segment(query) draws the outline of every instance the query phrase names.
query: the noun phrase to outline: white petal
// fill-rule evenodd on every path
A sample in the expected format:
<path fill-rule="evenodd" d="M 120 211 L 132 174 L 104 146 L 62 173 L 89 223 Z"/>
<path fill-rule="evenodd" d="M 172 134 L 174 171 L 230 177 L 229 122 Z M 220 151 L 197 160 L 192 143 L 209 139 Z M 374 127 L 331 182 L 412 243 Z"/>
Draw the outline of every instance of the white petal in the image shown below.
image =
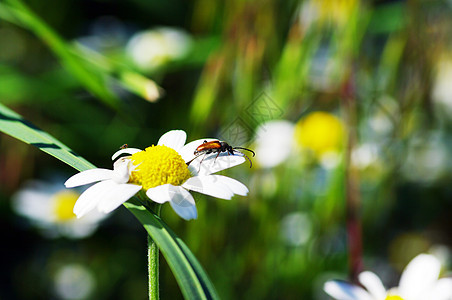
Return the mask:
<path fill-rule="evenodd" d="M 439 260 L 434 257 L 434 256 L 426 254 L 420 254 L 413 259 L 407 266 L 403 272 L 400 280 L 399 289 L 400 296 L 405 299 L 417 299 L 416 297 L 431 289 L 439 275 L 441 266 Z"/>
<path fill-rule="evenodd" d="M 361 283 L 373 297 L 373 298 L 378 299 L 384 299 L 386 295 L 386 290 L 383 284 L 378 276 L 372 272 L 368 271 L 366 271 L 359 274 L 359 280 Z"/>
<path fill-rule="evenodd" d="M 189 169 L 192 174 L 201 176 L 205 175 L 209 175 L 223 170 L 229 168 L 236 166 L 245 162 L 245 158 L 239 154 L 231 155 L 225 152 L 217 157 L 217 153 L 210 154 L 206 156 L 205 155 L 201 155 L 190 163 Z"/>
<path fill-rule="evenodd" d="M 171 201 L 171 196 L 169 192 L 169 187 L 170 189 L 171 184 L 165 184 L 152 188 L 151 188 L 146 191 L 146 195 L 153 201 L 161 204 L 167 202 Z"/>
<path fill-rule="evenodd" d="M 183 188 L 179 186 L 177 187 L 173 186 L 170 191 L 172 195 L 172 199 L 171 199 L 170 203 L 174 211 L 181 217 L 186 220 L 197 219 L 197 211 L 196 206 L 194 200 L 192 196 L 188 191 Z"/>
<path fill-rule="evenodd" d="M 126 158 L 121 158 L 114 163 L 114 167 L 112 179 L 117 183 L 127 183 L 129 180 L 131 172 L 135 167 L 132 163 L 130 159 Z"/>
<path fill-rule="evenodd" d="M 79 218 L 76 220 L 77 224 L 96 224 L 98 223 L 107 217 L 107 215 L 98 211 L 99 210 L 92 210 L 81 218 Z"/>
<path fill-rule="evenodd" d="M 188 143 L 177 152 L 181 155 L 185 162 L 187 162 L 191 160 L 195 157 L 194 152 L 197 148 L 199 146 L 204 143 L 204 140 L 208 142 L 217 140 L 219 139 L 209 138 L 203 138 L 205 139 L 200 139 L 192 141 L 193 142 Z"/>
<path fill-rule="evenodd" d="M 189 192 L 179 186 L 174 186 L 170 184 L 166 184 L 164 185 L 158 186 L 150 189 L 146 192 L 147 196 L 152 200 L 158 203 L 164 203 L 169 201 L 174 211 L 180 216 L 186 220 L 195 219 L 197 218 L 197 212 L 195 202 L 193 198 Z"/>
<path fill-rule="evenodd" d="M 232 178 L 220 175 L 209 175 L 209 177 L 213 177 L 217 179 L 220 182 L 228 187 L 233 193 L 238 195 L 245 196 L 247 195 L 249 191 L 247 187 L 242 183 Z"/>
<path fill-rule="evenodd" d="M 122 154 L 128 154 L 132 155 L 143 150 L 135 148 L 125 148 L 120 150 L 119 150 L 113 154 L 112 159 L 113 160 L 114 160 Z"/>
<path fill-rule="evenodd" d="M 186 140 L 186 133 L 182 130 L 173 130 L 168 132 L 161 136 L 158 142 L 158 145 L 164 145 L 173 149 L 177 151 L 183 147 Z"/>
<path fill-rule="evenodd" d="M 102 196 L 102 200 L 99 203 L 97 207 L 99 211 L 105 213 L 109 213 L 115 209 L 128 200 L 138 192 L 142 187 L 138 185 L 132 184 L 117 184 L 110 190 L 108 194 Z"/>
<path fill-rule="evenodd" d="M 189 179 L 182 185 L 184 188 L 212 196 L 229 200 L 234 194 L 245 196 L 248 192 L 248 188 L 240 182 L 234 179 L 225 176 L 219 175 L 209 175 L 207 176 L 196 176 Z"/>
<path fill-rule="evenodd" d="M 324 291 L 332 297 L 338 300 L 374 300 L 365 290 L 359 287 L 345 282 L 339 281 L 329 281 L 324 284 Z"/>
<path fill-rule="evenodd" d="M 186 182 L 185 181 L 182 185 L 184 188 L 211 196 L 228 200 L 230 200 L 234 193 L 229 187 L 213 176 L 197 176 L 189 178 Z"/>
<path fill-rule="evenodd" d="M 78 219 L 93 209 L 98 205 L 102 199 L 101 196 L 108 193 L 110 189 L 117 185 L 114 181 L 110 180 L 106 180 L 98 183 L 89 188 L 81 194 L 74 206 L 73 212 L 77 215 Z"/>
<path fill-rule="evenodd" d="M 99 168 L 95 169 L 92 169 L 84 171 L 74 175 L 71 177 L 64 183 L 67 188 L 69 188 L 83 185 L 99 181 L 111 179 L 113 175 L 112 176 L 113 172 L 114 171 L 106 169 Z"/>
<path fill-rule="evenodd" d="M 440 300 L 451 300 L 452 298 L 452 278 L 440 278 L 436 283 L 430 294 L 425 296 L 429 298 L 429 299 Z"/>

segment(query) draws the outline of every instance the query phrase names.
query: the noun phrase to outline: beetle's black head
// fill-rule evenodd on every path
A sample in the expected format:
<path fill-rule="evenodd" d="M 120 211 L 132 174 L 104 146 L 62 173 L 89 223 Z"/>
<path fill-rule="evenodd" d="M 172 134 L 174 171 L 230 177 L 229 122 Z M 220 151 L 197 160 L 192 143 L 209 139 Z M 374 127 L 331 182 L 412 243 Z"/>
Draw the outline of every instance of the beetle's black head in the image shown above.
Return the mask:
<path fill-rule="evenodd" d="M 228 152 L 232 151 L 232 147 L 227 143 L 222 141 L 220 142 L 221 148 L 222 153 L 224 151 L 228 151 Z"/>

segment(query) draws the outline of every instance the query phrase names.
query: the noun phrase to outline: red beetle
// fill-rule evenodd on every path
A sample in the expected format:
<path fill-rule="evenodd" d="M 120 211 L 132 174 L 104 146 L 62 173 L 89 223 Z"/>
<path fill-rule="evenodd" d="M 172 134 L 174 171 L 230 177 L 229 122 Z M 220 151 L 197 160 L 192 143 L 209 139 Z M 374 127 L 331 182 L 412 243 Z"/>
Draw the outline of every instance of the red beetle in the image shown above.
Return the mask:
<path fill-rule="evenodd" d="M 195 159 L 204 153 L 204 157 L 201 161 L 201 164 L 204 159 L 205 155 L 213 153 L 217 153 L 215 160 L 222 152 L 226 152 L 230 155 L 234 155 L 234 152 L 241 153 L 250 163 L 250 167 L 251 169 L 252 163 L 248 156 L 241 152 L 236 150 L 237 149 L 241 149 L 249 151 L 253 154 L 253 158 L 255 156 L 255 152 L 249 149 L 241 147 L 233 147 L 226 143 L 218 140 L 207 142 L 205 139 L 204 143 L 197 147 L 195 151 L 194 152 L 195 158 L 187 163 L 188 164 L 189 164 Z"/>

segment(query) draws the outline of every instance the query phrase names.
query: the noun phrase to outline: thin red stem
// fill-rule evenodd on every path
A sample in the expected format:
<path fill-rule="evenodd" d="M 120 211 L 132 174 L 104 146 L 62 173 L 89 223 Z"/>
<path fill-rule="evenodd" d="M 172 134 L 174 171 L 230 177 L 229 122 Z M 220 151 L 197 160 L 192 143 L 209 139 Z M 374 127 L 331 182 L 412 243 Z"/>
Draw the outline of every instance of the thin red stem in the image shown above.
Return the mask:
<path fill-rule="evenodd" d="M 358 282 L 358 275 L 363 271 L 362 252 L 362 234 L 360 213 L 361 205 L 359 189 L 359 176 L 358 172 L 351 163 L 351 154 L 357 143 L 357 124 L 356 101 L 353 83 L 353 78 L 351 75 L 344 88 L 343 99 L 343 106 L 346 117 L 347 139 L 347 144 L 345 156 L 345 173 L 346 205 L 346 216 L 349 259 L 349 275 L 351 280 L 356 283 Z"/>

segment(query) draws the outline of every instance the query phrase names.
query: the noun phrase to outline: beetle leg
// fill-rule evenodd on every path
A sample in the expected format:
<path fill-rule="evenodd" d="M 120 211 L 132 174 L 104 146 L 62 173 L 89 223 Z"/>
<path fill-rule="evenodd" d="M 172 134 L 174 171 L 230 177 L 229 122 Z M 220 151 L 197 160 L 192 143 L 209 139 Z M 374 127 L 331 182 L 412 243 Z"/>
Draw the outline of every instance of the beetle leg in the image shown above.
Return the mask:
<path fill-rule="evenodd" d="M 222 151 L 218 151 L 218 153 L 215 158 L 214 160 L 214 164 L 216 160 L 219 156 L 221 152 Z"/>
<path fill-rule="evenodd" d="M 206 152 L 203 157 L 199 165 L 198 174 L 200 172 L 201 166 L 201 165 L 203 161 L 207 155 L 209 153 Z"/>

